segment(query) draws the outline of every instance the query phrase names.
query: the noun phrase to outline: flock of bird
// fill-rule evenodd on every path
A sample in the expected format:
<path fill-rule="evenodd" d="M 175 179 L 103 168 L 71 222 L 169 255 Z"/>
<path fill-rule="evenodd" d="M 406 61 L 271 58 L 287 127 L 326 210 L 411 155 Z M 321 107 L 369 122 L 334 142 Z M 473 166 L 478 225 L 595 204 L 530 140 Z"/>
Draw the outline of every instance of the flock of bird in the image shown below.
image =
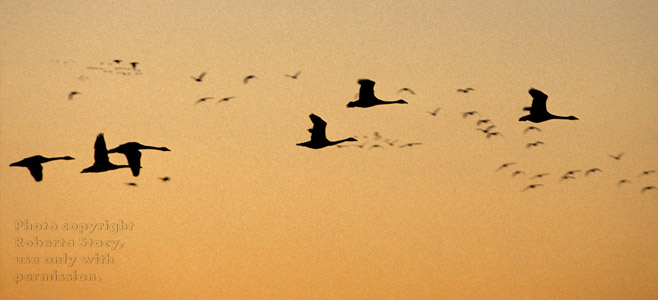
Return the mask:
<path fill-rule="evenodd" d="M 111 149 L 107 149 L 103 133 L 99 133 L 94 144 L 94 161 L 93 165 L 82 170 L 81 173 L 94 173 L 110 171 L 129 167 L 134 177 L 139 176 L 141 167 L 141 150 L 148 150 L 171 151 L 165 147 L 146 146 L 136 142 L 128 142 Z M 309 114 L 313 127 L 307 130 L 312 134 L 309 141 L 297 143 L 296 145 L 313 149 L 319 149 L 331 146 L 344 147 L 355 147 L 363 149 L 369 149 L 389 147 L 410 147 L 423 144 L 418 142 L 399 143 L 399 140 L 385 139 L 376 131 L 373 136 L 373 143 L 366 142 L 357 144 L 347 142 L 358 142 L 357 137 L 348 137 L 337 140 L 328 140 L 326 133 L 327 123 L 320 117 L 314 114 Z M 537 123 L 545 122 L 551 120 L 579 120 L 574 116 L 560 116 L 549 113 L 546 106 L 548 96 L 540 90 L 532 88 L 528 91 L 532 98 L 531 106 L 522 108 L 529 113 L 519 118 L 521 122 L 526 121 Z M 409 104 L 403 99 L 388 101 L 377 98 L 374 93 L 374 81 L 367 79 L 358 79 L 360 88 L 355 100 L 347 103 L 347 108 L 369 108 L 374 106 L 390 104 Z M 43 180 L 43 168 L 41 164 L 56 160 L 74 160 L 69 156 L 47 158 L 40 155 L 35 155 L 10 164 L 9 166 L 26 167 L 36 182 Z M 122 65 L 122 60 L 116 59 L 109 63 L 100 62 L 100 66 L 86 67 L 90 70 L 98 70 L 108 73 L 114 72 L 125 76 L 129 70 L 140 76 L 141 70 L 137 69 L 138 62 L 129 62 L 130 67 Z M 493 129 L 497 126 L 489 119 L 477 119 L 476 124 L 476 130 L 483 132 L 488 139 L 495 136 L 503 137 L 502 133 Z M 111 153 L 123 154 L 127 160 L 128 165 L 116 165 L 108 160 Z M 559 181 L 575 179 L 575 174 L 582 170 L 569 170 L 560 177 Z M 208 72 L 203 72 L 196 76 L 190 76 L 195 82 L 202 82 Z M 477 111 L 468 111 L 461 114 L 464 119 L 481 114 Z M 545 143 L 538 140 L 526 144 L 526 148 L 537 147 Z M 533 183 L 527 186 L 521 191 L 542 187 L 544 183 Z M 529 126 L 524 129 L 523 134 L 533 131 L 542 132 L 537 126 Z M 603 171 L 598 168 L 592 168 L 584 171 L 584 176 Z M 248 75 L 243 78 L 243 84 L 247 84 L 252 80 L 259 78 L 254 75 Z M 539 173 L 530 177 L 531 180 L 541 179 L 551 173 Z M 400 88 L 397 93 L 405 92 L 413 95 L 417 95 L 411 88 Z M 526 174 L 524 170 L 516 170 L 511 173 L 512 178 Z M 435 118 L 442 109 L 438 107 L 431 111 L 426 112 Z M 508 168 L 517 162 L 508 162 L 501 165 L 496 171 Z M 641 193 L 651 190 L 657 190 L 655 186 L 649 185 L 641 188 Z M 472 87 L 455 90 L 465 94 L 476 90 Z M 73 91 L 68 94 L 68 100 L 73 100 L 81 92 Z M 213 99 L 215 97 L 202 97 L 194 103 L 198 104 Z M 292 75 L 284 74 L 284 76 L 293 79 L 298 79 L 301 70 Z M 618 186 L 630 183 L 629 179 L 621 179 L 617 182 Z M 219 99 L 217 103 L 228 101 L 236 97 L 230 96 Z M 621 159 L 624 153 L 609 156 L 617 161 Z M 655 170 L 643 171 L 639 176 L 651 175 Z M 158 178 L 164 182 L 170 181 L 170 177 L 166 176 Z M 130 182 L 126 184 L 136 187 L 136 183 Z"/>

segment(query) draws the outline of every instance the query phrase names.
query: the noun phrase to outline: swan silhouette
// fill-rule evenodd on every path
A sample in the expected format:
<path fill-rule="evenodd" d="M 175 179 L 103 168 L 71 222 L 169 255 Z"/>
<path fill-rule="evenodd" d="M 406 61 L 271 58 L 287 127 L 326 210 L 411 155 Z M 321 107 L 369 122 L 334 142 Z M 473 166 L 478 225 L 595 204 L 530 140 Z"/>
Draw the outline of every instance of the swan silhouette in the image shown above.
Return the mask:
<path fill-rule="evenodd" d="M 505 163 L 500 166 L 499 167 L 496 171 L 498 171 L 504 168 L 506 168 L 510 166 L 511 165 L 516 164 L 516 162 L 507 162 L 509 163 Z"/>
<path fill-rule="evenodd" d="M 467 93 L 470 91 L 473 91 L 474 89 L 470 87 L 463 89 L 457 89 L 458 92 Z"/>
<path fill-rule="evenodd" d="M 550 175 L 550 173 L 539 173 L 541 174 L 537 174 L 531 177 L 530 179 L 539 178 L 541 178 L 545 176 Z"/>
<path fill-rule="evenodd" d="M 403 87 L 405 88 L 401 88 L 398 92 L 399 93 L 405 91 L 411 93 L 413 95 L 417 94 L 412 90 L 409 88 Z"/>
<path fill-rule="evenodd" d="M 108 153 L 120 153 L 125 155 L 128 161 L 129 166 L 132 172 L 133 176 L 138 176 L 140 171 L 141 165 L 141 152 L 138 150 L 149 150 L 172 151 L 165 147 L 156 147 L 143 145 L 139 143 L 135 142 L 129 142 L 121 145 L 108 151 Z"/>
<path fill-rule="evenodd" d="M 306 142 L 296 144 L 299 146 L 307 147 L 313 149 L 318 149 L 334 145 L 348 141 L 358 141 L 352 137 L 340 140 L 334 141 L 329 141 L 326 137 L 326 127 L 327 123 L 322 119 L 314 114 L 309 115 L 314 127 L 308 130 L 311 134 L 311 140 Z"/>
<path fill-rule="evenodd" d="M 622 179 L 618 181 L 617 185 L 620 186 L 622 184 L 626 183 L 630 183 L 630 181 L 626 179 Z"/>
<path fill-rule="evenodd" d="M 585 171 L 585 174 L 586 176 L 590 174 L 591 173 L 598 172 L 602 172 L 602 170 L 598 168 L 591 168 L 593 169 L 589 169 Z"/>
<path fill-rule="evenodd" d="M 254 75 L 250 75 L 246 76 L 243 80 L 243 83 L 246 84 L 247 84 L 249 80 L 256 78 L 258 78 Z"/>
<path fill-rule="evenodd" d="M 533 184 L 529 185 L 525 188 L 522 190 L 524 191 L 528 189 L 533 189 L 540 186 L 543 186 L 543 184 Z"/>
<path fill-rule="evenodd" d="M 117 169 L 122 168 L 127 168 L 131 166 L 125 165 L 116 165 L 112 164 L 109 160 L 108 153 L 105 142 L 103 133 L 99 133 L 97 137 L 94 146 L 94 164 L 87 168 L 82 170 L 81 173 L 96 173 L 108 171 Z"/>
<path fill-rule="evenodd" d="M 646 186 L 641 189 L 641 193 L 645 193 L 643 192 L 650 190 L 654 190 L 658 189 L 658 188 L 657 188 L 654 186 Z"/>
<path fill-rule="evenodd" d="M 365 108 L 385 104 L 393 104 L 397 103 L 402 104 L 408 104 L 405 100 L 401 99 L 394 101 L 384 101 L 377 98 L 374 94 L 374 88 L 375 82 L 368 79 L 360 79 L 357 83 L 361 86 L 359 92 L 359 98 L 355 101 L 349 102 L 347 105 L 348 108 L 357 107 Z"/>
<path fill-rule="evenodd" d="M 620 153 L 617 155 L 608 155 L 612 158 L 616 160 L 620 160 L 624 154 L 623 152 L 621 153 Z"/>
<path fill-rule="evenodd" d="M 42 180 L 43 176 L 42 172 L 43 168 L 41 164 L 44 163 L 55 160 L 72 160 L 75 158 L 68 156 L 47 158 L 40 155 L 35 155 L 10 164 L 9 166 L 13 166 L 24 167 L 28 168 L 29 171 L 33 178 L 38 182 Z"/>
<path fill-rule="evenodd" d="M 69 93 L 68 98 L 70 100 L 72 100 L 74 96 L 80 94 L 78 91 L 73 91 Z"/>
<path fill-rule="evenodd" d="M 491 120 L 489 119 L 481 119 L 476 122 L 477 127 L 478 126 L 480 126 L 482 124 L 491 124 Z"/>
<path fill-rule="evenodd" d="M 470 112 L 466 112 L 462 113 L 463 118 L 467 118 L 467 117 L 472 115 L 479 114 L 477 111 L 468 111 Z"/>
<path fill-rule="evenodd" d="M 530 112 L 530 114 L 520 118 L 519 121 L 528 121 L 538 123 L 554 119 L 579 120 L 574 116 L 557 116 L 552 114 L 547 111 L 546 107 L 547 95 L 540 91 L 532 88 L 528 91 L 533 98 L 531 107 L 524 107 L 524 111 L 525 110 Z"/>
<path fill-rule="evenodd" d="M 536 130 L 540 132 L 541 132 L 541 129 L 537 128 L 539 127 L 532 126 L 528 126 L 530 127 L 525 128 L 523 132 L 524 134 L 531 130 Z"/>

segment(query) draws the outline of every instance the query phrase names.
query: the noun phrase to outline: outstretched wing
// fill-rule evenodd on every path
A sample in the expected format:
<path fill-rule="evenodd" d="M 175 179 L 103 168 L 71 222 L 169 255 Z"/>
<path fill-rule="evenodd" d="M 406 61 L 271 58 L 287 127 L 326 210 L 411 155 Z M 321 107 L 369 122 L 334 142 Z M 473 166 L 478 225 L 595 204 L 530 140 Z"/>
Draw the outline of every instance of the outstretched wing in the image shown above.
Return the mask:
<path fill-rule="evenodd" d="M 128 161 L 129 166 L 132 172 L 133 176 L 137 177 L 139 174 L 141 166 L 141 152 L 137 150 L 135 151 L 126 152 L 125 155 Z"/>
<path fill-rule="evenodd" d="M 27 167 L 34 179 L 38 182 L 42 180 L 42 172 L 43 168 L 41 164 L 31 164 L 27 166 Z"/>
<path fill-rule="evenodd" d="M 326 140 L 326 126 L 327 124 L 324 120 L 317 116 L 311 113 L 310 118 L 313 123 L 313 128 L 309 130 L 311 133 L 311 140 L 315 141 L 319 141 Z"/>
<path fill-rule="evenodd" d="M 543 114 L 547 113 L 546 104 L 547 98 L 548 96 L 542 92 L 536 89 L 532 88 L 529 91 L 529 93 L 533 98 L 532 104 L 530 110 L 531 113 L 536 113 Z"/>
<path fill-rule="evenodd" d="M 109 163 L 108 152 L 104 138 L 104 137 L 103 133 L 99 133 L 97 137 L 94 147 L 94 156 L 95 164 L 107 164 Z"/>

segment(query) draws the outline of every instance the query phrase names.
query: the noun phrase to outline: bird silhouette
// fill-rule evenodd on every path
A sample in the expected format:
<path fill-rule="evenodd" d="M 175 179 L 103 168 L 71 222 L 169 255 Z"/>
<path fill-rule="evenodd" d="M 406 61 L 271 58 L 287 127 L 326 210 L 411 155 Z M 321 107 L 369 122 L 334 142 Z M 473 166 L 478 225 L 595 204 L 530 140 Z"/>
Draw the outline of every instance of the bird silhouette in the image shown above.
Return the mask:
<path fill-rule="evenodd" d="M 575 179 L 575 177 L 573 176 L 567 175 L 563 175 L 560 179 L 560 181 L 568 179 Z"/>
<path fill-rule="evenodd" d="M 137 183 L 133 182 L 128 182 L 124 184 L 127 184 L 125 185 L 132 186 L 137 186 Z"/>
<path fill-rule="evenodd" d="M 412 147 L 417 145 L 421 145 L 423 143 L 415 142 L 410 142 L 412 143 L 408 143 L 398 146 L 401 148 L 408 147 Z"/>
<path fill-rule="evenodd" d="M 463 118 L 467 118 L 467 117 L 472 115 L 479 114 L 477 111 L 470 111 L 462 113 Z"/>
<path fill-rule="evenodd" d="M 164 176 L 166 177 L 161 177 L 157 178 L 164 182 L 170 181 L 172 179 L 168 176 Z"/>
<path fill-rule="evenodd" d="M 630 183 L 630 181 L 625 179 L 622 179 L 618 181 L 617 185 L 620 186 L 622 184 L 626 183 Z"/>
<path fill-rule="evenodd" d="M 206 74 L 206 72 L 202 72 L 198 77 L 191 76 L 195 81 L 200 82 L 202 81 Z"/>
<path fill-rule="evenodd" d="M 246 76 L 243 80 L 243 83 L 246 84 L 247 84 L 249 80 L 257 78 L 255 75 L 250 75 Z"/>
<path fill-rule="evenodd" d="M 529 189 L 533 189 L 540 186 L 543 186 L 543 184 L 533 184 L 529 185 L 521 191 L 524 191 Z"/>
<path fill-rule="evenodd" d="M 308 130 L 311 134 L 311 140 L 306 142 L 296 144 L 299 146 L 307 147 L 313 149 L 318 149 L 330 146 L 349 141 L 358 141 L 352 137 L 335 141 L 329 141 L 326 137 L 326 127 L 327 123 L 323 119 L 319 117 L 314 114 L 310 114 L 309 116 L 313 124 L 312 128 Z"/>
<path fill-rule="evenodd" d="M 598 172 L 602 172 L 602 170 L 598 168 L 591 168 L 593 169 L 589 169 L 585 171 L 585 174 L 586 176 L 590 174 L 591 173 Z"/>
<path fill-rule="evenodd" d="M 356 101 L 349 102 L 347 105 L 348 108 L 357 107 L 365 108 L 385 104 L 392 104 L 396 103 L 403 104 L 408 104 L 405 100 L 401 99 L 394 101 L 384 101 L 377 98 L 374 94 L 374 88 L 375 82 L 368 79 L 362 79 L 358 80 L 358 84 L 360 84 L 359 97 Z"/>
<path fill-rule="evenodd" d="M 72 100 L 74 96 L 80 94 L 78 91 L 73 91 L 68 94 L 68 99 L 71 100 Z"/>
<path fill-rule="evenodd" d="M 498 171 L 504 168 L 506 168 L 510 166 L 511 165 L 513 165 L 517 163 L 515 162 L 508 162 L 510 163 L 505 163 L 498 167 L 499 168 L 495 171 Z"/>
<path fill-rule="evenodd" d="M 612 158 L 616 160 L 620 160 L 624 154 L 623 152 L 621 153 L 620 153 L 616 155 L 608 155 Z"/>
<path fill-rule="evenodd" d="M 532 126 L 528 126 L 530 127 L 525 128 L 523 133 L 525 134 L 526 133 L 531 130 L 536 130 L 540 132 L 541 132 L 541 129 L 537 128 L 539 127 Z"/>
<path fill-rule="evenodd" d="M 575 173 L 580 172 L 582 171 L 580 170 L 569 170 L 571 171 L 567 171 L 564 175 L 565 176 L 575 175 Z"/>
<path fill-rule="evenodd" d="M 135 70 L 138 63 L 139 62 L 131 62 L 130 65 L 131 65 L 133 70 Z"/>
<path fill-rule="evenodd" d="M 500 137 L 504 136 L 499 132 L 490 132 L 488 133 L 487 133 L 486 137 L 489 138 L 492 136 L 502 136 Z"/>
<path fill-rule="evenodd" d="M 541 174 L 537 174 L 531 177 L 530 179 L 538 178 L 542 178 L 548 175 L 550 175 L 550 173 L 539 173 Z"/>
<path fill-rule="evenodd" d="M 232 96 L 230 97 L 225 97 L 219 100 L 218 101 L 217 103 L 228 101 L 234 98 L 236 98 Z"/>
<path fill-rule="evenodd" d="M 646 186 L 641 189 L 641 193 L 645 193 L 643 192 L 650 190 L 654 190 L 658 189 L 654 186 Z"/>
<path fill-rule="evenodd" d="M 644 171 L 638 175 L 638 177 L 648 175 L 657 171 L 653 170 L 646 170 L 648 171 Z"/>
<path fill-rule="evenodd" d="M 131 166 L 125 165 L 115 165 L 109 161 L 109 158 L 103 133 L 99 133 L 97 137 L 94 146 L 94 164 L 87 168 L 82 170 L 81 173 L 95 173 L 108 171 L 117 169 L 122 168 L 128 168 Z"/>
<path fill-rule="evenodd" d="M 478 130 L 482 131 L 482 132 L 487 134 L 491 132 L 489 131 L 497 126 L 494 125 L 492 125 L 488 126 L 488 127 L 484 129 L 480 128 L 476 128 L 476 130 Z"/>
<path fill-rule="evenodd" d="M 473 91 L 474 89 L 469 87 L 468 88 L 462 89 L 457 89 L 458 92 L 467 93 L 470 91 Z"/>
<path fill-rule="evenodd" d="M 540 91 L 532 88 L 528 91 L 533 98 L 531 107 L 524 107 L 524 111 L 525 110 L 530 112 L 530 114 L 520 118 L 519 121 L 528 121 L 538 123 L 553 119 L 557 119 L 578 120 L 575 116 L 569 116 L 567 117 L 554 115 L 548 112 L 546 108 L 547 95 Z"/>
<path fill-rule="evenodd" d="M 205 102 L 206 100 L 213 99 L 213 97 L 205 97 L 201 98 L 194 103 L 197 104 L 202 102 Z"/>
<path fill-rule="evenodd" d="M 38 182 L 43 180 L 43 174 L 42 172 L 43 168 L 41 164 L 51 161 L 56 160 L 72 160 L 75 158 L 68 156 L 47 158 L 40 155 L 35 155 L 10 164 L 9 166 L 27 167 L 34 180 Z"/>
<path fill-rule="evenodd" d="M 299 71 L 297 72 L 293 75 L 289 75 L 287 74 L 284 76 L 289 77 L 293 79 L 297 79 L 301 72 L 302 71 Z"/>
<path fill-rule="evenodd" d="M 109 150 L 108 153 L 119 153 L 124 154 L 127 159 L 129 165 L 132 172 L 133 176 L 138 176 L 140 171 L 141 165 L 141 154 L 140 150 L 151 150 L 168 151 L 172 151 L 165 147 L 160 147 L 148 146 L 135 142 L 128 142 Z"/>
<path fill-rule="evenodd" d="M 393 140 L 393 141 L 386 139 L 385 141 L 389 146 L 393 146 L 398 140 Z"/>
<path fill-rule="evenodd" d="M 532 143 L 527 143 L 526 146 L 527 148 L 539 146 L 537 145 L 545 144 L 541 141 L 537 141 Z"/>
<path fill-rule="evenodd" d="M 526 173 L 520 170 L 516 170 L 518 171 L 513 172 L 511 176 L 511 177 L 515 177 L 517 175 L 524 174 Z"/>
<path fill-rule="evenodd" d="M 397 92 L 399 93 L 405 91 L 411 93 L 413 95 L 417 94 L 412 90 L 409 88 L 404 87 L 406 88 L 402 88 Z"/>
<path fill-rule="evenodd" d="M 122 60 L 118 59 L 112 61 L 116 63 L 118 64 L 121 63 Z"/>
<path fill-rule="evenodd" d="M 491 124 L 491 120 L 487 119 L 481 119 L 476 122 L 477 127 L 478 126 L 480 126 L 482 124 Z"/>
<path fill-rule="evenodd" d="M 440 107 L 438 107 L 433 111 L 426 111 L 433 116 L 436 116 L 438 113 L 440 109 Z"/>

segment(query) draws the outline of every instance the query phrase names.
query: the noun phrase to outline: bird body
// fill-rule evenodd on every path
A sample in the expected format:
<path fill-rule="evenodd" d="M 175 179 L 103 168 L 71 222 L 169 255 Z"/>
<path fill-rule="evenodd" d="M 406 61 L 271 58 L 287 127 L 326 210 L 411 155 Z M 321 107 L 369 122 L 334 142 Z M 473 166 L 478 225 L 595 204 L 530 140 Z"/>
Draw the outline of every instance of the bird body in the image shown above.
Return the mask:
<path fill-rule="evenodd" d="M 138 176 L 140 171 L 141 165 L 141 154 L 140 150 L 149 150 L 172 151 L 165 147 L 156 147 L 143 145 L 139 143 L 135 142 L 129 142 L 121 145 L 108 151 L 108 153 L 120 153 L 125 155 L 128 161 L 129 166 L 132 172 L 133 176 Z"/>
<path fill-rule="evenodd" d="M 297 79 L 301 72 L 302 71 L 299 71 L 297 72 L 293 75 L 289 75 L 287 74 L 284 76 L 289 77 L 293 79 Z"/>
<path fill-rule="evenodd" d="M 47 158 L 40 155 L 35 155 L 10 164 L 9 166 L 13 166 L 24 167 L 28 168 L 29 171 L 33 178 L 38 182 L 43 179 L 43 174 L 42 172 L 43 168 L 41 164 L 51 161 L 56 160 L 71 160 L 75 159 L 69 156 Z"/>
<path fill-rule="evenodd" d="M 305 142 L 296 144 L 299 146 L 307 147 L 313 149 L 320 149 L 325 147 L 334 145 L 349 141 L 358 141 L 352 137 L 340 140 L 334 141 L 329 141 L 326 137 L 326 127 L 327 123 L 322 119 L 314 114 L 312 114 L 309 116 L 313 124 L 313 128 L 309 129 L 310 134 L 311 132 L 311 137 L 310 141 Z"/>
<path fill-rule="evenodd" d="M 462 89 L 457 89 L 458 92 L 467 93 L 470 91 L 473 91 L 474 89 L 469 87 L 468 88 Z"/>
<path fill-rule="evenodd" d="M 401 99 L 394 101 L 384 101 L 377 98 L 374 94 L 374 86 L 375 82 L 367 79 L 361 79 L 357 81 L 360 85 L 359 98 L 355 101 L 349 102 L 347 105 L 348 108 L 357 107 L 365 108 L 385 104 L 396 104 L 394 103 L 403 104 L 408 104 L 405 100 Z"/>
<path fill-rule="evenodd" d="M 191 79 L 192 77 L 195 81 L 200 82 L 201 82 L 206 74 L 206 72 L 202 72 L 198 77 L 191 76 Z"/>
<path fill-rule="evenodd" d="M 525 107 L 524 110 L 530 111 L 530 114 L 520 118 L 519 121 L 528 121 L 538 123 L 554 119 L 579 120 L 574 116 L 569 116 L 567 117 L 554 115 L 548 112 L 546 108 L 547 95 L 540 91 L 532 88 L 528 91 L 533 98 L 531 107 Z"/>

